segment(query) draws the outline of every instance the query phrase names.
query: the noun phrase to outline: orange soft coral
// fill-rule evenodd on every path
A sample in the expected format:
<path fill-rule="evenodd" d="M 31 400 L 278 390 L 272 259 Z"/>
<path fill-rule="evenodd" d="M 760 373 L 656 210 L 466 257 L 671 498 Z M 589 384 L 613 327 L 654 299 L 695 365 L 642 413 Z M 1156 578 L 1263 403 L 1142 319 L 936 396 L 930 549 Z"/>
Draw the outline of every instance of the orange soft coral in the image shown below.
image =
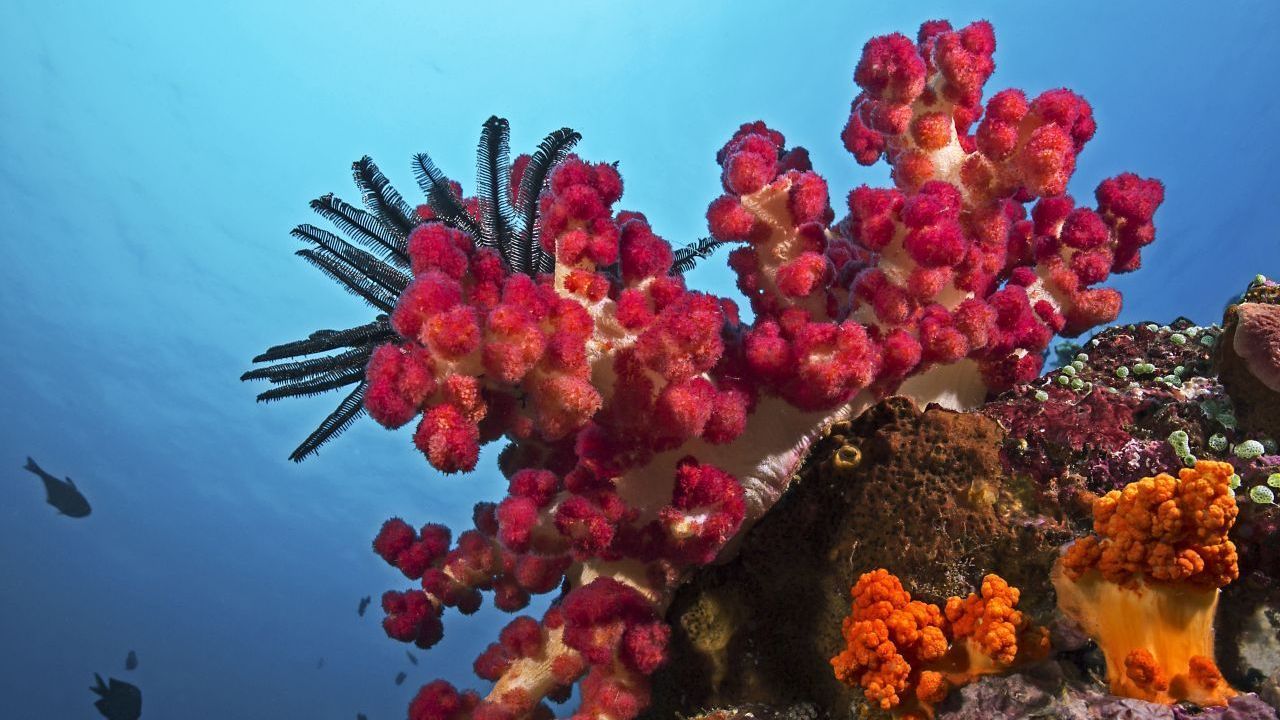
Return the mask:
<path fill-rule="evenodd" d="M 869 701 L 901 718 L 932 718 L 933 707 L 942 701 L 951 689 L 981 675 L 1004 671 L 1017 660 L 1047 649 L 1047 635 L 1042 628 L 1035 628 L 1016 608 L 1020 593 L 997 575 L 985 576 L 980 594 L 948 599 L 945 616 L 939 606 L 912 599 L 897 577 L 882 568 L 862 575 L 852 589 L 852 610 L 842 625 L 846 648 L 830 660 L 837 678 L 851 686 L 861 686 Z"/>
<path fill-rule="evenodd" d="M 1055 567 L 1054 580 L 1061 609 L 1098 641 L 1107 658 L 1108 679 L 1115 694 L 1168 704 L 1187 699 L 1203 705 L 1222 705 L 1235 694 L 1213 663 L 1213 618 L 1220 588 L 1238 577 L 1236 550 L 1227 536 L 1238 513 L 1229 482 L 1234 470 L 1229 463 L 1201 461 L 1193 468 L 1182 469 L 1176 479 L 1166 474 L 1145 478 L 1096 500 L 1093 507 L 1095 534 L 1072 543 Z"/>
<path fill-rule="evenodd" d="M 1229 463 L 1201 461 L 1193 468 L 1183 468 L 1176 479 L 1164 473 L 1134 482 L 1097 500 L 1093 506 L 1095 536 L 1086 537 L 1070 546 L 1062 561 L 1065 572 L 1072 580 L 1095 568 L 1109 582 L 1124 584 L 1141 575 L 1152 580 L 1221 587 L 1235 580 L 1238 574 L 1236 551 L 1226 536 L 1238 513 L 1229 483 L 1234 470 Z"/>
<path fill-rule="evenodd" d="M 963 599 L 953 596 L 946 601 L 945 612 L 952 636 L 956 641 L 965 640 L 970 644 L 975 663 L 980 663 L 982 657 L 999 667 L 1009 667 L 1019 656 L 1042 655 L 1047 649 L 1047 632 L 1042 628 L 1034 628 L 1024 614 L 1015 609 L 1021 592 L 997 575 L 989 574 L 983 578 L 980 594 L 974 593 Z"/>
<path fill-rule="evenodd" d="M 938 659 L 947 651 L 948 643 L 942 629 L 943 619 L 940 609 L 935 605 L 912 600 L 897 577 L 882 569 L 862 575 L 852 589 L 852 613 L 842 622 L 846 648 L 831 660 L 837 678 L 849 685 L 861 685 L 869 701 L 884 709 L 894 708 L 903 701 L 902 693 L 915 683 L 911 673 L 925 662 Z"/>

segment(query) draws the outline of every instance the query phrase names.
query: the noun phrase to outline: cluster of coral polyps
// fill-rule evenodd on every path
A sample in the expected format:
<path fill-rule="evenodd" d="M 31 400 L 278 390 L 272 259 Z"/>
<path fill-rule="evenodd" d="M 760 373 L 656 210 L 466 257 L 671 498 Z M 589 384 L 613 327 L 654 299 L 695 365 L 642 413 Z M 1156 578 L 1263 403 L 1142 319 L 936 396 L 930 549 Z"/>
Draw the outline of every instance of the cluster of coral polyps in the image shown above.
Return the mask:
<path fill-rule="evenodd" d="M 481 590 L 493 590 L 498 608 L 518 612 L 535 592 L 566 591 L 541 621 L 517 617 L 474 667 L 495 686 L 484 701 L 437 681 L 424 687 L 411 706 L 412 719 L 524 717 L 548 711 L 539 702 L 582 679 L 580 718 L 633 717 L 647 702 L 647 676 L 663 659 L 668 630 L 659 620 L 674 588 L 689 569 L 713 560 L 726 543 L 776 501 L 822 428 L 893 392 L 962 407 L 1039 373 L 1042 352 L 1055 333 L 1074 334 L 1117 317 L 1119 293 L 1097 286 L 1111 273 L 1136 269 L 1140 248 L 1153 240 L 1152 217 L 1164 194 L 1160 183 L 1124 173 L 1097 186 L 1097 209 L 1080 207 L 1064 192 L 1078 154 L 1095 131 L 1090 106 L 1069 90 L 1053 90 L 1032 99 L 1008 89 L 982 104 L 982 87 L 993 70 L 993 28 L 981 21 L 958 30 L 941 21 L 924 23 L 915 41 L 897 33 L 868 41 L 853 77 L 861 87 L 844 133 L 847 148 L 865 165 L 884 157 L 893 168 L 894 188 L 859 187 L 847 196 L 848 215 L 837 221 L 824 180 L 812 170 L 807 152 L 760 122 L 743 125 L 719 152 L 724 192 L 707 210 L 714 238 L 742 244 L 729 257 L 756 318 L 743 324 L 732 301 L 689 290 L 672 270 L 673 251 L 639 213 L 616 210 L 623 186 L 614 167 L 571 158 L 555 169 L 540 197 L 540 242 L 555 259 L 555 271 L 535 278 L 510 271 L 498 254 L 424 213 L 407 246 L 414 276 L 390 317 L 399 339 L 376 350 L 367 368 L 369 415 L 391 428 L 421 417 L 413 439 L 435 468 L 448 472 L 472 470 L 482 443 L 504 437 L 513 443 L 502 458 L 511 493 L 499 503 L 477 506 L 475 525 L 450 548 L 448 531 L 430 524 L 419 533 L 400 520 L 389 521 L 375 541 L 376 552 L 421 586 L 383 597 L 388 635 L 426 647 L 440 639 L 444 609 L 475 610 Z"/>
<path fill-rule="evenodd" d="M 1236 694 L 1223 678 L 1214 661 L 1213 623 L 1220 588 L 1234 581 L 1238 574 L 1236 549 L 1227 536 L 1238 514 L 1231 484 L 1235 468 L 1224 462 L 1198 461 L 1194 468 L 1183 468 L 1176 479 L 1166 473 L 1132 483 L 1093 502 L 1094 533 L 1073 543 L 1055 567 L 1055 586 L 1062 611 L 1079 622 L 1105 653 L 1111 692 L 1162 704 L 1188 699 L 1201 705 L 1221 705 Z"/>
<path fill-rule="evenodd" d="M 983 577 L 981 591 L 965 598 L 949 597 L 944 608 L 912 599 L 897 577 L 882 568 L 862 575 L 852 589 L 852 607 L 841 628 L 847 646 L 830 661 L 838 679 L 852 686 L 861 686 L 869 702 L 906 720 L 921 720 L 933 716 L 933 708 L 945 699 L 950 690 L 982 675 L 1005 672 L 1017 662 L 1043 658 L 1049 649 L 1048 630 L 1034 626 L 1017 608 L 1020 592 L 994 573 Z"/>

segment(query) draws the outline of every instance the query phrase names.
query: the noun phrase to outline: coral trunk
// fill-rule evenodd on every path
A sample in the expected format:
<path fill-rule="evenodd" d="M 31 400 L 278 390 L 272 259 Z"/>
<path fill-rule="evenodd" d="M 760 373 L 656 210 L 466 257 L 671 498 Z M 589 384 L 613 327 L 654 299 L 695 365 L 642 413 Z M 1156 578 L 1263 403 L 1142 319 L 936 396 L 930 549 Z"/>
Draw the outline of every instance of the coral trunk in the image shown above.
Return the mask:
<path fill-rule="evenodd" d="M 1150 584 L 1139 581 L 1131 585 L 1118 585 L 1104 580 L 1094 571 L 1074 581 L 1067 577 L 1060 564 L 1054 567 L 1053 579 L 1061 610 L 1080 623 L 1086 633 L 1097 640 L 1106 657 L 1108 679 L 1112 694 L 1166 704 L 1187 700 L 1203 705 L 1222 705 L 1236 694 L 1213 668 L 1214 644 L 1213 622 L 1220 592 L 1218 588 Z"/>

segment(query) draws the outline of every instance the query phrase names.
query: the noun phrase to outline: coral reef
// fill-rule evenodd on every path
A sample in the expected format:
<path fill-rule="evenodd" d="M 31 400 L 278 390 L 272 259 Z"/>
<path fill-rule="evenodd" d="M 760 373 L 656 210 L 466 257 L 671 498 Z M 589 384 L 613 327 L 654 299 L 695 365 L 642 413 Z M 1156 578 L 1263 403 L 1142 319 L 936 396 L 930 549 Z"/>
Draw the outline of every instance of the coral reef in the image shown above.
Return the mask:
<path fill-rule="evenodd" d="M 1222 339 L 1217 356 L 1219 377 L 1233 398 L 1237 398 L 1237 414 L 1243 425 L 1271 438 L 1280 438 L 1280 285 L 1259 275 L 1238 302 L 1229 306 L 1225 314 Z"/>
<path fill-rule="evenodd" d="M 980 585 L 985 569 L 995 568 L 1022 592 L 1019 607 L 1039 622 L 1051 617 L 1054 608 L 1048 574 L 1059 546 L 1071 538 L 1068 529 L 1034 510 L 1034 494 L 1013 481 L 1000 460 L 1005 435 L 997 423 L 983 415 L 933 407 L 922 411 L 908 399 L 892 396 L 851 421 L 840 423 L 817 446 L 802 478 L 748 534 L 734 560 L 702 570 L 676 597 L 667 616 L 672 625 L 671 668 L 655 674 L 653 719 L 687 708 L 757 702 L 780 706 L 809 701 L 833 715 L 859 700 L 859 694 L 835 679 L 828 658 L 845 645 L 841 620 L 848 612 L 848 592 L 862 574 L 884 567 L 908 579 L 913 597 L 943 606 L 949 596 L 963 596 Z M 763 592 L 774 587 L 787 587 L 787 592 Z"/>
<path fill-rule="evenodd" d="M 1280 457 L 1256 455 L 1232 416 L 1233 401 L 1216 379 L 1211 360 L 1219 328 L 1199 328 L 1184 320 L 1165 326 L 1146 324 L 1108 328 L 1082 346 L 1088 353 L 1068 364 L 1075 374 L 1060 371 L 1012 390 L 974 412 L 956 413 L 934 407 L 921 412 L 901 398 L 886 399 L 855 420 L 837 424 L 815 447 L 808 466 L 771 514 L 748 533 L 736 559 L 702 571 L 677 596 L 669 612 L 673 669 L 655 674 L 655 719 L 667 709 L 758 703 L 774 708 L 809 702 L 834 719 L 867 712 L 860 694 L 842 688 L 815 656 L 837 652 L 844 644 L 838 631 L 846 588 L 870 568 L 887 567 L 925 601 L 937 602 L 976 583 L 984 569 L 992 568 L 1024 590 L 1018 607 L 1055 630 L 1052 661 L 1005 677 L 986 677 L 950 693 L 938 709 L 938 717 L 1060 717 L 1075 718 L 1274 717 L 1274 711 L 1252 694 L 1235 696 L 1227 708 L 1192 709 L 1112 696 L 1093 677 L 1106 677 L 1105 657 L 1078 630 L 1058 619 L 1049 577 L 1059 546 L 1087 531 L 1098 490 L 1113 482 L 1141 480 L 1145 468 L 1216 458 L 1220 485 L 1234 486 L 1239 515 L 1230 537 L 1239 547 L 1240 580 L 1225 586 L 1218 604 L 1216 652 L 1209 646 L 1229 684 L 1280 704 L 1269 675 L 1280 677 L 1280 588 L 1277 584 L 1275 504 L 1253 501 L 1250 491 L 1280 470 Z M 1107 451 L 1085 442 L 1073 450 L 1059 444 L 1080 437 L 1073 406 L 1090 403 L 1094 395 L 1125 403 L 1135 411 L 1112 429 L 1122 446 L 1141 438 L 1140 465 L 1103 464 Z M 1114 369 L 1149 363 L 1157 368 L 1132 379 Z M 1091 378 L 1074 389 L 1056 378 Z M 1037 419 L 1038 408 L 1058 420 Z M 1184 427 L 1188 437 L 1167 439 Z M 781 585 L 787 593 L 760 592 Z M 1008 428 L 990 421 L 1008 418 Z"/>
<path fill-rule="evenodd" d="M 318 209 L 372 254 L 328 232 L 302 229 L 307 259 L 381 312 L 371 324 L 274 347 L 256 359 L 267 363 L 339 349 L 338 355 L 279 363 L 245 374 L 279 384 L 264 400 L 357 386 L 293 456 L 301 458 L 349 425 L 362 410 L 389 429 L 416 422 L 413 444 L 441 472 L 471 471 L 485 442 L 508 440 L 499 465 L 511 484 L 502 502 L 477 504 L 473 528 L 454 538 L 444 527 L 388 520 L 374 541 L 374 551 L 418 586 L 382 597 L 387 635 L 428 648 L 441 638 L 445 611 L 474 612 L 487 590 L 499 609 L 518 613 L 534 594 L 563 591 L 544 618 L 516 617 L 473 665 L 493 686 L 486 698 L 439 681 L 424 686 L 410 705 L 410 720 L 540 717 L 577 682 L 582 698 L 575 718 L 635 718 L 651 700 L 649 678 L 671 654 L 688 657 L 664 620 L 677 588 L 698 569 L 744 546 L 736 572 L 772 589 L 794 578 L 822 588 L 814 620 L 834 614 L 856 568 L 909 566 L 912 591 L 934 600 L 957 595 L 952 639 L 964 639 L 965 594 L 992 568 L 1023 590 L 1022 608 L 1033 615 L 1050 607 L 1046 566 L 1078 514 L 1034 509 L 1056 499 L 1011 470 L 1000 427 L 989 417 L 917 409 L 932 400 L 959 409 L 1036 379 L 1054 334 L 1076 335 L 1117 318 L 1121 296 L 1100 282 L 1138 267 L 1141 248 L 1154 240 L 1153 215 L 1164 197 L 1161 183 L 1125 172 L 1098 185 L 1094 210 L 1064 194 L 1078 155 L 1096 131 L 1091 107 L 1068 89 L 1032 97 L 1007 89 L 982 102 L 982 88 L 994 69 L 995 33 L 986 21 L 959 28 L 932 20 L 912 39 L 896 34 L 870 39 L 853 74 L 859 87 L 842 138 L 858 163 L 889 162 L 895 188 L 855 188 L 840 219 L 807 153 L 761 122 L 743 124 L 718 153 L 723 191 L 706 212 L 712 238 L 675 252 L 640 213 L 619 209 L 624 186 L 615 166 L 568 155 L 575 133 L 553 134 L 534 155 L 508 160 L 505 120 L 485 124 L 475 197 L 467 197 L 422 155 L 414 164 L 428 203 L 411 209 L 367 160 L 356 166 L 368 214 L 326 196 Z M 836 648 L 818 630 L 781 643 L 779 650 L 808 645 L 806 659 L 737 646 L 708 671 L 724 681 L 726 662 L 786 663 L 768 683 L 793 682 L 792 694 L 825 707 L 851 691 L 806 675 Z M 799 538 L 783 523 L 743 536 L 784 494 L 815 442 L 833 425 L 862 440 L 836 454 L 808 498 L 790 503 L 828 524 Z M 678 271 L 718 244 L 737 244 L 728 257 L 755 318 L 744 324 L 733 301 L 688 289 Z M 1053 439 L 1068 446 L 1114 446 L 1134 409 L 1100 397 L 1087 405 L 1097 430 Z M 781 592 L 761 592 L 733 602 L 749 628 L 784 622 Z M 1091 386 L 1063 368 L 1052 393 L 1090 393 Z M 853 522 L 838 521 L 814 496 L 846 509 Z M 760 668 L 737 674 L 736 683 L 756 683 Z M 670 608 L 687 625 L 689 603 Z"/>

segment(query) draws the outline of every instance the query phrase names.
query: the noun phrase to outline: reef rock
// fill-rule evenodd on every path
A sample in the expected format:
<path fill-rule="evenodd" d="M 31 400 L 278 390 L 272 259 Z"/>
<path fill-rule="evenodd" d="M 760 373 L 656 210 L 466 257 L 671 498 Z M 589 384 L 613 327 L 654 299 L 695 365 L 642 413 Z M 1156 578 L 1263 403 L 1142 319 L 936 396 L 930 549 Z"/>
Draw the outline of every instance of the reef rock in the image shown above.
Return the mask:
<path fill-rule="evenodd" d="M 1255 695 L 1241 695 L 1232 699 L 1227 706 L 1201 709 L 1178 705 L 1171 706 L 1112 696 L 1096 689 L 1074 674 L 1074 668 L 1054 662 L 1048 662 L 1024 672 L 1001 676 L 989 676 L 964 687 L 952 694 L 936 716 L 937 720 L 1022 720 L 1026 718 L 1052 718 L 1056 720 L 1229 720 L 1274 720 L 1276 711 Z"/>
<path fill-rule="evenodd" d="M 1260 278 L 1249 287 L 1239 303 L 1231 304 L 1225 313 L 1223 339 L 1216 358 L 1220 380 L 1236 401 L 1237 415 L 1242 425 L 1271 437 L 1280 437 L 1280 284 Z"/>
<path fill-rule="evenodd" d="M 841 619 L 848 613 L 850 588 L 861 574 L 882 566 L 910 580 L 913 596 L 933 602 L 968 593 L 993 568 L 1023 591 L 1023 611 L 1045 616 L 1053 604 L 1047 576 L 1058 546 L 1071 537 L 1064 527 L 1043 517 L 1028 505 L 1033 494 L 1013 481 L 1000 458 L 1006 435 L 992 418 L 931 407 L 922 411 L 907 399 L 894 397 L 881 402 L 852 422 L 838 424 L 816 449 L 801 479 L 747 537 L 734 561 L 704 570 L 675 597 L 667 617 L 673 628 L 671 662 L 654 676 L 654 703 L 648 718 L 670 717 L 673 711 L 758 703 L 778 708 L 809 702 L 832 717 L 847 717 L 850 707 L 860 703 L 860 694 L 834 679 L 829 659 L 842 646 Z"/>
<path fill-rule="evenodd" d="M 863 572 L 882 567 L 901 577 L 915 598 L 936 603 L 969 592 L 985 572 L 997 572 L 1023 591 L 1020 609 L 1053 629 L 1054 656 L 1039 666 L 1010 675 L 986 677 L 950 693 L 936 717 L 954 720 L 1019 717 L 1249 720 L 1275 717 L 1280 698 L 1280 510 L 1274 495 L 1280 492 L 1280 396 L 1273 388 L 1280 364 L 1280 285 L 1260 279 L 1228 310 L 1224 326 L 1199 326 L 1186 319 L 1108 327 L 1067 357 L 1063 366 L 968 413 L 917 407 L 904 398 L 887 398 L 853 421 L 838 423 L 814 448 L 797 481 L 768 516 L 748 534 L 733 560 L 701 570 L 673 601 L 666 616 L 673 628 L 670 663 L 654 676 L 652 719 L 714 707 L 716 719 L 781 717 L 799 707 L 819 718 L 865 717 L 869 712 L 860 692 L 836 681 L 828 659 L 841 647 L 840 622 L 849 609 L 849 589 Z M 1047 573 L 1061 545 L 1088 531 L 1094 498 L 1140 478 L 1194 463 L 1197 459 L 1230 462 L 1240 515 L 1230 537 L 1239 550 L 1240 580 L 1225 587 L 1220 598 L 1215 656 L 1226 679 L 1243 693 L 1221 709 L 1158 705 L 1109 695 L 1095 677 L 1100 670 L 1098 649 L 1056 616 Z"/>

